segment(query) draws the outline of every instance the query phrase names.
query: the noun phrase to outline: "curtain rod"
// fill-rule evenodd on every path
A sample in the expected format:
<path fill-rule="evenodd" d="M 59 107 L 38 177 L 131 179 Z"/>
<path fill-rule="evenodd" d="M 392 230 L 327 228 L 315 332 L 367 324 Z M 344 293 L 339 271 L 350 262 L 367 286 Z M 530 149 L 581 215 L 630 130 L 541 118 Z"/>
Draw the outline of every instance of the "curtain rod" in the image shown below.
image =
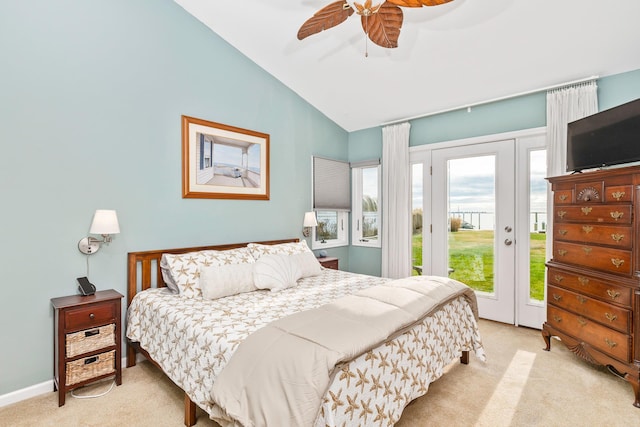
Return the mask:
<path fill-rule="evenodd" d="M 431 116 L 464 109 L 469 109 L 476 106 L 492 103 L 509 99 L 528 95 L 540 92 L 547 91 L 581 83 L 587 82 L 598 79 L 600 76 L 595 75 L 593 76 L 571 81 L 541 88 L 527 91 L 504 96 L 474 103 L 462 105 L 461 106 L 440 110 L 435 112 L 427 113 L 419 115 L 391 121 L 383 123 L 378 126 L 385 126 Z"/>

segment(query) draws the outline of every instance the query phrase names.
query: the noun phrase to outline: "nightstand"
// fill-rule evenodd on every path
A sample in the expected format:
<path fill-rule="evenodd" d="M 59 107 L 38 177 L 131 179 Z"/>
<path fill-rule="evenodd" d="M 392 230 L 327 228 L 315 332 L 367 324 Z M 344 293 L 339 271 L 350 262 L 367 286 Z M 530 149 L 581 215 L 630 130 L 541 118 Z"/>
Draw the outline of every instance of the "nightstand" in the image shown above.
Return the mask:
<path fill-rule="evenodd" d="M 54 390 L 58 391 L 59 406 L 64 405 L 67 392 L 97 380 L 114 376 L 117 386 L 122 384 L 121 367 L 121 300 L 124 296 L 114 290 L 104 290 L 89 296 L 75 295 L 50 299 L 54 310 Z"/>
<path fill-rule="evenodd" d="M 339 268 L 339 259 L 336 257 L 325 257 L 321 258 L 317 258 L 321 265 L 326 268 L 338 270 Z"/>

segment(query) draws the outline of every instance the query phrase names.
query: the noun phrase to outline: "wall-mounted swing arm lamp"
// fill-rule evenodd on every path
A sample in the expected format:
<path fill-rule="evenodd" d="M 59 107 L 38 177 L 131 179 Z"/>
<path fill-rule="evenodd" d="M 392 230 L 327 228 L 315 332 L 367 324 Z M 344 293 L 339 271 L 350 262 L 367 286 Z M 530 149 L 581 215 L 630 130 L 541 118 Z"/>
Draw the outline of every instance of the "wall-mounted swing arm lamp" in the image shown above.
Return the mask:
<path fill-rule="evenodd" d="M 110 243 L 112 239 L 111 235 L 120 233 L 120 230 L 117 215 L 115 210 L 96 210 L 89 232 L 91 234 L 98 234 L 102 235 L 102 239 L 98 239 L 90 236 L 84 238 L 79 241 L 78 246 L 80 252 L 89 255 L 95 253 L 99 250 L 101 244 L 106 243 Z"/>
<path fill-rule="evenodd" d="M 311 228 L 318 226 L 315 212 L 311 211 L 313 212 L 306 212 L 304 216 L 303 225 L 303 236 L 305 237 L 309 237 L 311 233 Z"/>

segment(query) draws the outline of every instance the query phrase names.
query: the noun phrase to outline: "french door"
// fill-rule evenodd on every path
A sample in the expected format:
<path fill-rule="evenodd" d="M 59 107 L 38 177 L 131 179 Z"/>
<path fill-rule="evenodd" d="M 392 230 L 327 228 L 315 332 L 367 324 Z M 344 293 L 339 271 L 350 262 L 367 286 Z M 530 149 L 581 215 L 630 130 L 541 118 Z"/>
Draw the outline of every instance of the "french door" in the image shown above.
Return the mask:
<path fill-rule="evenodd" d="M 440 148 L 429 150 L 429 156 L 412 160 L 414 187 L 414 214 L 416 210 L 416 195 L 420 190 L 415 181 L 423 179 L 422 202 L 424 206 L 423 248 L 422 265 L 419 270 L 429 274 L 448 276 L 466 283 L 476 291 L 480 316 L 491 320 L 540 328 L 545 319 L 544 292 L 544 277 L 547 185 L 545 180 L 546 160 L 544 146 L 544 135 L 538 135 Z M 421 175 L 417 170 L 424 171 L 427 163 L 430 173 Z"/>

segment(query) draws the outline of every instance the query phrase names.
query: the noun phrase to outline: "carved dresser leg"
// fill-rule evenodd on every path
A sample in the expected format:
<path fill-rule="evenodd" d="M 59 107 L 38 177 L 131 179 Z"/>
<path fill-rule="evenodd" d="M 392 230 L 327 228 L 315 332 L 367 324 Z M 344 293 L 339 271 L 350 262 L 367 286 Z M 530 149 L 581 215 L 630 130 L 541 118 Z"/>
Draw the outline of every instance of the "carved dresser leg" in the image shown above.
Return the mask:
<path fill-rule="evenodd" d="M 550 351 L 551 343 L 551 334 L 543 327 L 543 328 L 541 332 L 543 338 L 546 344 L 546 348 L 543 349 L 546 351 Z"/>

